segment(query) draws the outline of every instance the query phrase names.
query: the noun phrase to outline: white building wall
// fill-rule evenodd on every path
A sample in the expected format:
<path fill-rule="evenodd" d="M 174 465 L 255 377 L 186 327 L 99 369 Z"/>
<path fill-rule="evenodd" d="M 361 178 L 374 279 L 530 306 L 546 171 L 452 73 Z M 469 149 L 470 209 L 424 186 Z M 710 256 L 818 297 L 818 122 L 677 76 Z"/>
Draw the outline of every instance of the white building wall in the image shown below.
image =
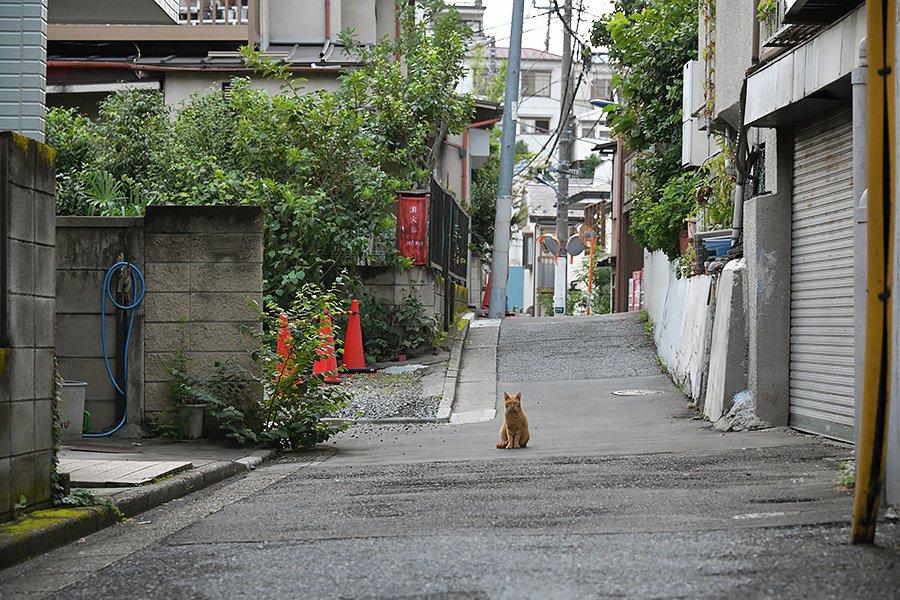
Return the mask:
<path fill-rule="evenodd" d="M 207 93 L 212 89 L 221 90 L 224 83 L 230 82 L 233 75 L 238 75 L 225 72 L 213 73 L 206 73 L 185 71 L 179 72 L 173 71 L 166 74 L 164 90 L 166 104 L 176 109 L 196 93 L 200 95 Z M 334 91 L 338 89 L 340 84 L 333 73 L 318 76 L 314 73 L 303 73 L 302 77 L 307 80 L 297 84 L 305 91 L 320 90 Z M 255 74 L 251 79 L 253 88 L 265 90 L 271 96 L 282 93 L 280 82 L 267 79 Z"/>

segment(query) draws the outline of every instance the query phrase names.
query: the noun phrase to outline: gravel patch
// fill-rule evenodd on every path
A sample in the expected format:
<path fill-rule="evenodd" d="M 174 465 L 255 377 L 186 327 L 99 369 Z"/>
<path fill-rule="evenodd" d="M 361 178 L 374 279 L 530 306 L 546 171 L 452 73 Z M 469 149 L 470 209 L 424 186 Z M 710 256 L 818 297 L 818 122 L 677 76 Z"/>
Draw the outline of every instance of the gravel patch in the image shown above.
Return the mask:
<path fill-rule="evenodd" d="M 441 378 L 446 369 L 442 362 L 435 362 L 430 365 L 404 365 L 403 368 L 388 367 L 375 374 L 363 374 L 347 377 L 342 385 L 351 394 L 351 400 L 348 406 L 336 413 L 334 417 L 358 420 L 412 419 L 432 419 L 436 418 L 441 399 L 441 390 L 434 385 L 435 378 Z"/>

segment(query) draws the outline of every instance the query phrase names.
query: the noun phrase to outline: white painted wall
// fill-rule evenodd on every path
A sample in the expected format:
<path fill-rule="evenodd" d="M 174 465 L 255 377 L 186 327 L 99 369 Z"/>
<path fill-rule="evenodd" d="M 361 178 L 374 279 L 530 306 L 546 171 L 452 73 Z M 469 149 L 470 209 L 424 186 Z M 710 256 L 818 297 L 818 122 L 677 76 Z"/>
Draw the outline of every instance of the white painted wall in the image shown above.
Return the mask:
<path fill-rule="evenodd" d="M 180 105 L 191 97 L 195 93 L 202 95 L 208 93 L 211 88 L 221 90 L 223 83 L 229 82 L 234 74 L 226 72 L 208 73 L 188 71 L 182 72 L 173 71 L 166 74 L 164 90 L 166 104 L 177 110 Z M 304 73 L 297 76 L 307 80 L 299 83 L 303 91 L 321 90 L 334 91 L 339 87 L 340 83 L 333 72 L 318 76 L 313 73 Z M 258 75 L 251 75 L 252 88 L 265 90 L 268 94 L 273 96 L 282 93 L 280 82 L 267 79 Z"/>
<path fill-rule="evenodd" d="M 743 280 L 746 268 L 746 260 L 742 259 L 728 262 L 719 276 L 716 286 L 716 308 L 710 343 L 708 379 L 703 406 L 704 413 L 711 421 L 716 422 L 730 410 L 733 396 L 745 388 L 746 380 L 746 337 L 743 314 Z"/>
<path fill-rule="evenodd" d="M 644 301 L 648 316 L 654 325 L 654 337 L 657 347 L 657 353 L 677 384 L 683 386 L 685 394 L 696 400 L 700 399 L 704 388 L 703 381 L 705 366 L 706 344 L 711 278 L 704 275 L 678 279 L 666 256 L 662 252 L 645 253 L 643 275 Z"/>

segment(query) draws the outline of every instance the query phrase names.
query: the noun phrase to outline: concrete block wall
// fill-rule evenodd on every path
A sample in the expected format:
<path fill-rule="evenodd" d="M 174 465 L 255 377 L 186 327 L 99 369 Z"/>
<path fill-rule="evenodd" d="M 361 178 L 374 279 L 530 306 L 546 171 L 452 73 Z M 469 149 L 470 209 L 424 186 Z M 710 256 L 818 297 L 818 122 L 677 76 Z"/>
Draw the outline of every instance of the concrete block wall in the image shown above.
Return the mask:
<path fill-rule="evenodd" d="M 233 358 L 246 361 L 247 353 L 242 327 L 259 327 L 258 313 L 247 301 L 262 302 L 263 227 L 261 209 L 257 207 L 201 207 L 162 206 L 147 208 L 144 224 L 147 290 L 145 301 L 145 418 L 151 421 L 163 420 L 163 411 L 172 404 L 165 384 L 170 378 L 167 368 L 175 352 L 184 347 L 191 359 L 191 372 L 206 378 L 214 372 L 214 362 Z"/>
<path fill-rule="evenodd" d="M 415 294 L 422 304 L 426 315 L 432 317 L 440 324 L 443 319 L 444 280 L 436 275 L 433 269 L 423 266 L 415 266 L 409 270 L 402 272 L 392 267 L 360 267 L 360 275 L 365 289 L 373 293 L 375 297 L 386 302 L 389 306 L 400 306 L 405 298 L 411 294 Z"/>
<path fill-rule="evenodd" d="M 360 267 L 360 276 L 364 287 L 378 298 L 393 306 L 400 306 L 407 296 L 413 294 L 422 302 L 424 314 L 434 319 L 440 328 L 445 322 L 445 296 L 448 282 L 432 268 L 423 266 L 416 266 L 409 270 L 402 272 L 392 267 Z M 452 297 L 452 317 L 468 309 L 470 298 L 470 289 L 453 279 L 450 283 L 450 293 Z"/>
<path fill-rule="evenodd" d="M 106 345 L 111 370 L 122 386 L 124 374 L 115 368 L 119 352 L 116 341 L 117 328 L 115 307 L 102 290 L 107 271 L 122 259 L 131 263 L 144 273 L 143 219 L 139 217 L 78 217 L 66 216 L 57 218 L 56 234 L 57 344 L 60 375 L 66 380 L 87 382 L 85 408 L 91 415 L 91 434 L 109 431 L 120 422 L 121 412 L 117 418 L 117 394 L 104 363 L 101 333 L 101 296 L 105 303 L 105 323 Z M 143 339 L 143 323 L 144 305 L 136 307 L 131 339 L 136 342 L 129 345 L 127 393 L 127 423 L 140 424 L 143 393 L 143 355 L 139 341 Z M 115 293 L 119 278 L 118 274 L 112 278 L 112 286 Z"/>
<path fill-rule="evenodd" d="M 55 152 L 47 146 L 11 132 L 0 132 L 0 248 L 3 254 L 0 269 L 0 414 L 0 522 L 12 518 L 14 505 L 25 495 L 28 506 L 46 506 L 51 500 L 52 431 L 52 411 L 55 393 L 54 321 L 55 287 L 54 271 L 55 217 Z"/>

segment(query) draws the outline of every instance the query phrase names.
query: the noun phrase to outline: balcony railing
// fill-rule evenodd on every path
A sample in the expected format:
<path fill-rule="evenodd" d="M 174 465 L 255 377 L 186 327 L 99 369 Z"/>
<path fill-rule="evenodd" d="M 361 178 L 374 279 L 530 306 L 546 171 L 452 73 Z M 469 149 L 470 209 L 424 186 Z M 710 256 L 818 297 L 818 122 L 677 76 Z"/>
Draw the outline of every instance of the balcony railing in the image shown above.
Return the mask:
<path fill-rule="evenodd" d="M 814 37 L 824 27 L 819 24 L 786 23 L 785 18 L 788 4 L 786 0 L 775 0 L 773 9 L 760 21 L 762 45 L 769 48 L 780 47 L 794 47 Z"/>
<path fill-rule="evenodd" d="M 179 14 L 179 24 L 200 25 L 240 25 L 249 23 L 250 11 L 249 0 L 181 0 Z"/>
<path fill-rule="evenodd" d="M 54 22 L 52 12 L 48 16 L 48 41 L 88 41 L 92 42 L 107 41 L 229 41 L 255 44 L 259 30 L 259 0 L 180 0 L 177 22 L 171 21 L 167 24 L 104 22 L 102 16 L 98 16 L 95 23 L 82 21 L 78 23 Z"/>

